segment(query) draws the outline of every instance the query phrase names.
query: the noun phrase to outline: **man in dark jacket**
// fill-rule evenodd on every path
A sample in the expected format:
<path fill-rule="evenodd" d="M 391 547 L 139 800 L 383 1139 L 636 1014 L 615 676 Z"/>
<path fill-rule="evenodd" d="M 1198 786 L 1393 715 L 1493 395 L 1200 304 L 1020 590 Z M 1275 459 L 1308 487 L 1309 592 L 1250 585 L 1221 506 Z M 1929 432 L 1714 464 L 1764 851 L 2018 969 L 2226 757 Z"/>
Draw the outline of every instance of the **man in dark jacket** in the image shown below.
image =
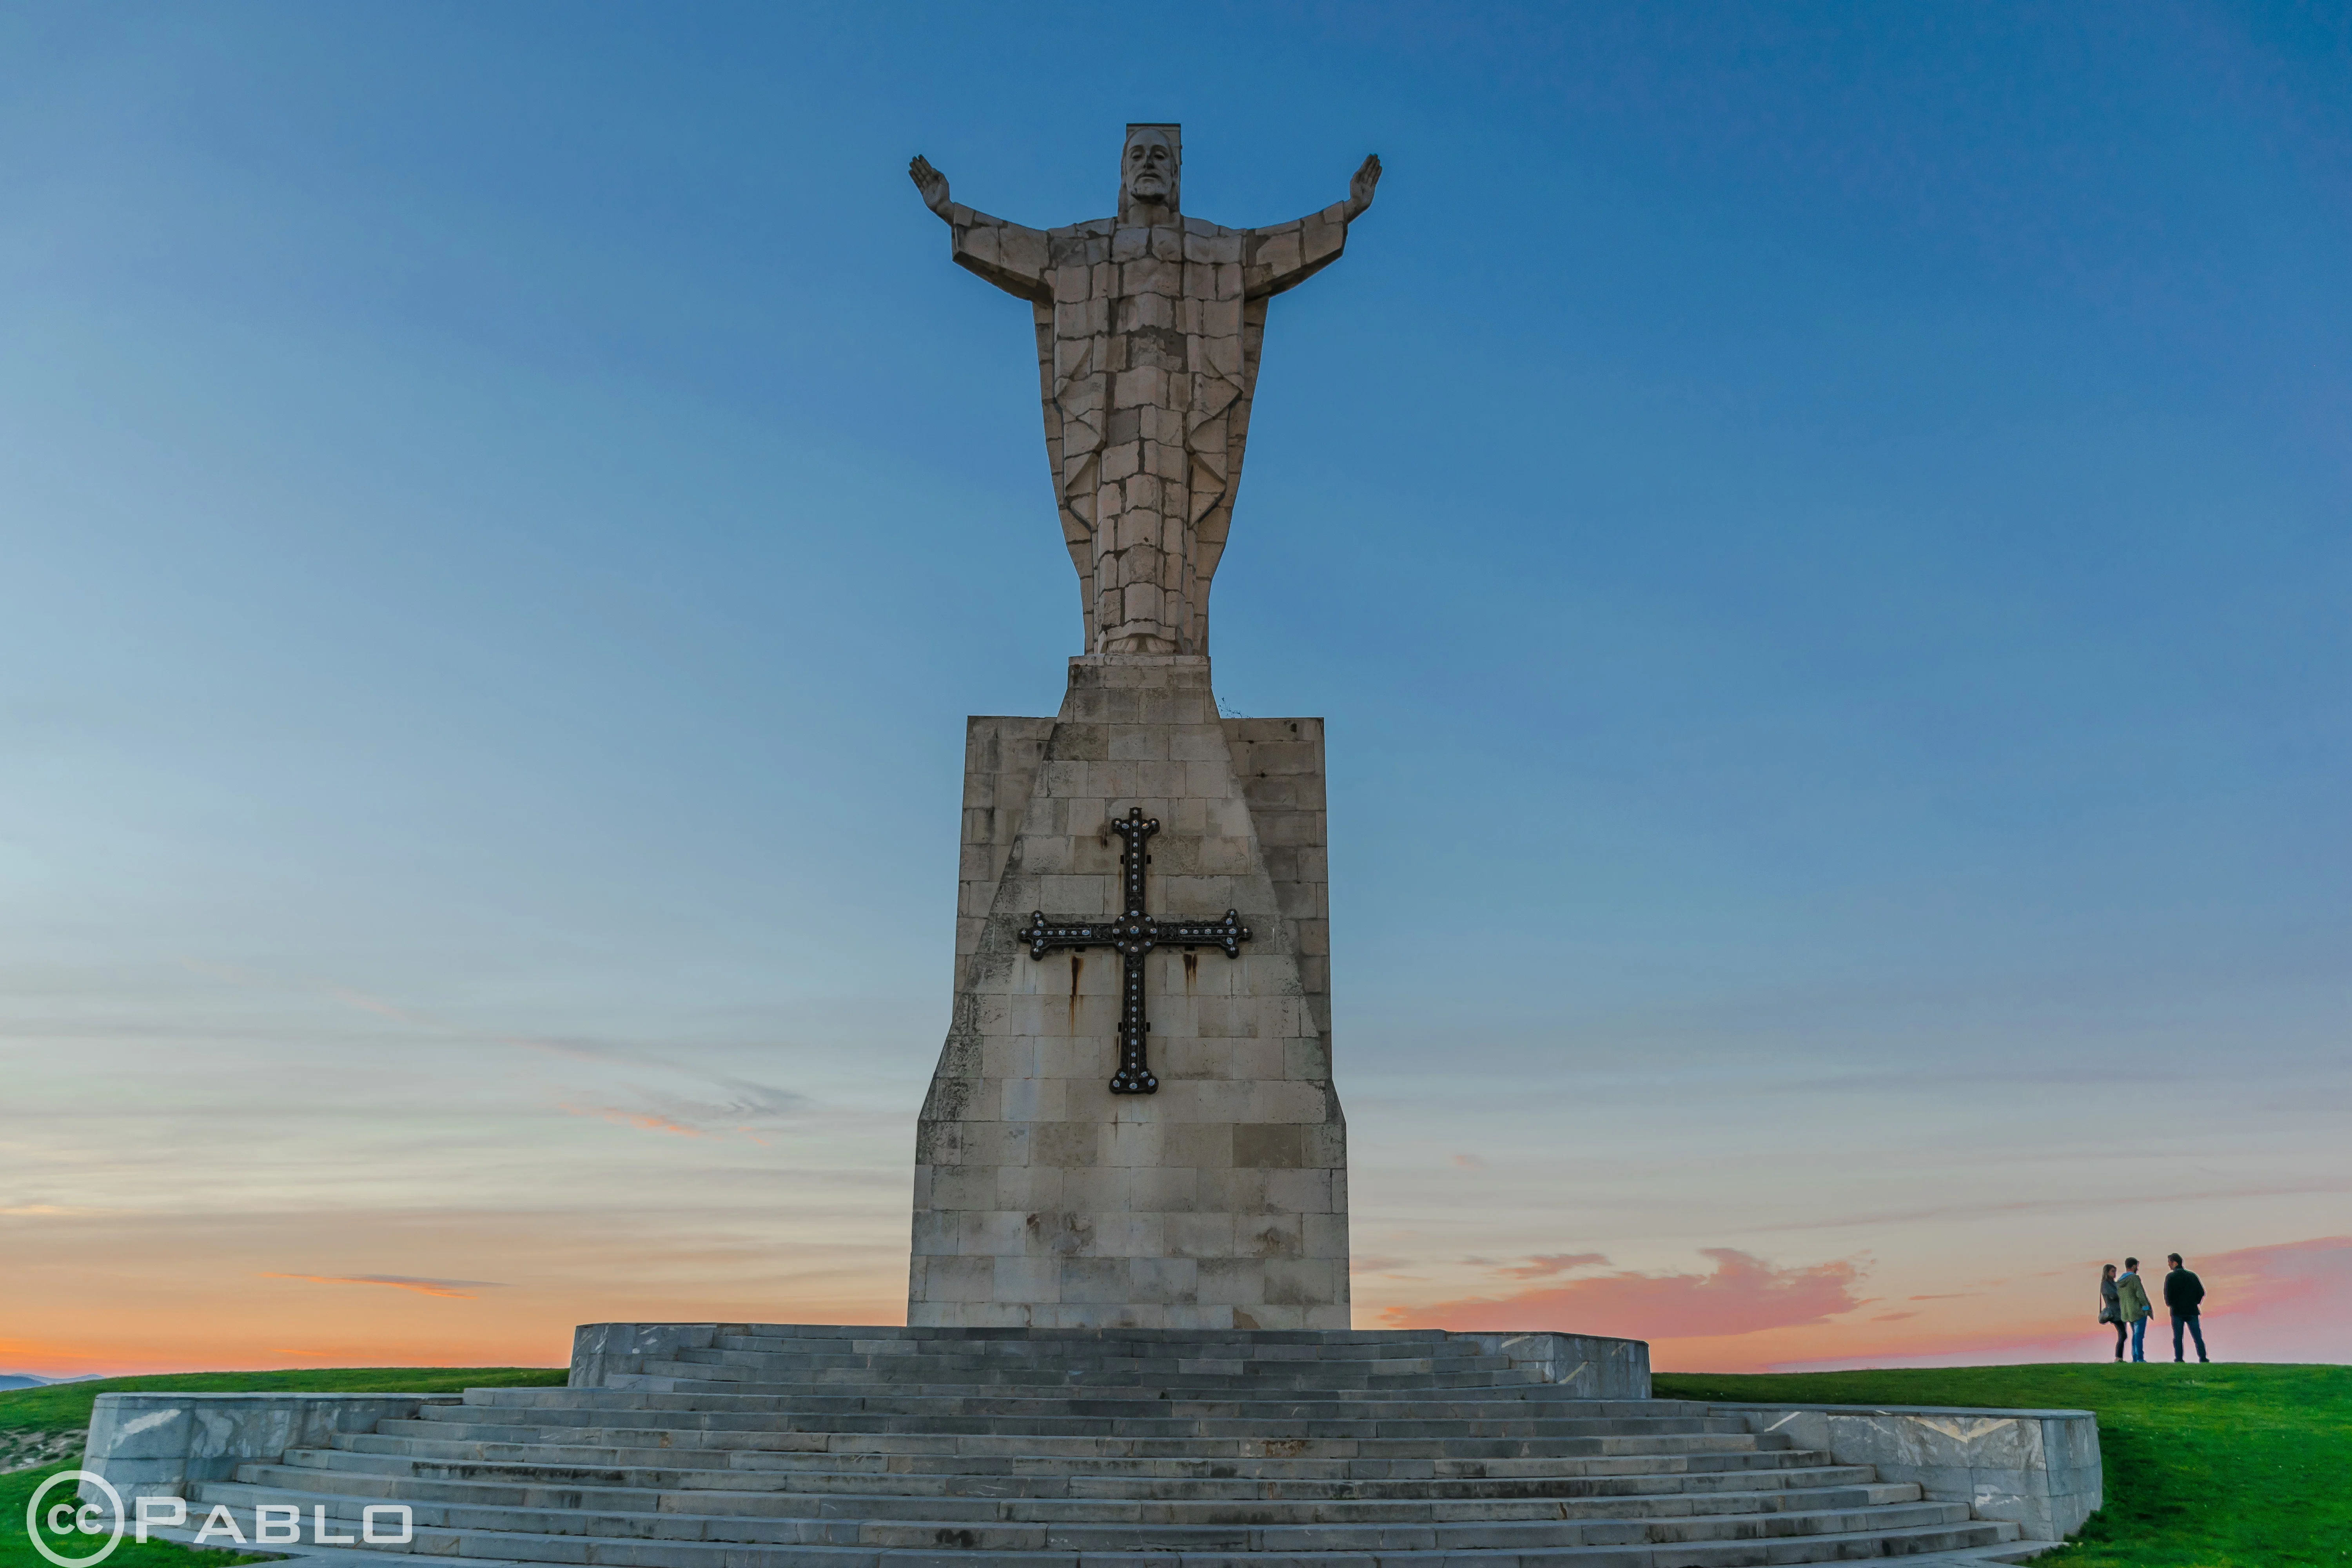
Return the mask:
<path fill-rule="evenodd" d="M 2168 1270 L 2162 1283 L 2162 1295 L 2170 1315 L 2176 1363 L 2184 1361 L 2183 1329 L 2195 1340 L 2200 1364 L 2209 1361 L 2200 1322 L 2200 1306 L 2206 1293 L 2197 1275 L 2186 1268 L 2179 1254 L 2168 1255 Z"/>

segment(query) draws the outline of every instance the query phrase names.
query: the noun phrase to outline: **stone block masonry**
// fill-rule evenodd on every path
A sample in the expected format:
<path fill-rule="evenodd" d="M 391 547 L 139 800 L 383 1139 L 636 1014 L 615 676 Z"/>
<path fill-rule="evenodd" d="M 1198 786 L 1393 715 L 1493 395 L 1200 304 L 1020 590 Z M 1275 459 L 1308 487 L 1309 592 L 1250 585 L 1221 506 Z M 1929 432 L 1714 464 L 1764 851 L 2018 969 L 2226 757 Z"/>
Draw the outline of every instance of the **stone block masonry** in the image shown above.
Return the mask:
<path fill-rule="evenodd" d="M 908 1322 L 923 1327 L 1334 1330 L 1349 1327 L 1345 1123 L 1330 1078 L 1328 904 L 1321 724 L 1313 719 L 1223 720 L 1217 712 L 1204 657 L 1105 655 L 1072 659 L 1069 689 L 1056 719 L 980 718 L 970 725 L 961 849 L 954 1015 L 919 1129 Z M 1160 919 L 1214 920 L 1234 909 L 1253 933 L 1235 959 L 1213 947 L 1162 947 L 1144 958 L 1154 1094 L 1112 1094 L 1124 963 L 1108 945 L 1034 958 L 1016 934 L 1035 910 L 1055 921 L 1100 921 L 1121 911 L 1121 842 L 1108 823 L 1134 807 L 1162 824 L 1149 844 L 1148 911 Z"/>

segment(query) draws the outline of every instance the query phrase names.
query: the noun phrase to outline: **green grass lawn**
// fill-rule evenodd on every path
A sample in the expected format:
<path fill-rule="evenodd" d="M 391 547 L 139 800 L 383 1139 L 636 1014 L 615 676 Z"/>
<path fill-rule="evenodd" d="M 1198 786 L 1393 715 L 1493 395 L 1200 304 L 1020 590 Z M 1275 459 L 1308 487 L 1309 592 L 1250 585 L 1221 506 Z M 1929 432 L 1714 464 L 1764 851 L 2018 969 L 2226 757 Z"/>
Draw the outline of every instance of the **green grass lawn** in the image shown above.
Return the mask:
<path fill-rule="evenodd" d="M 2091 1409 L 2098 1416 L 2105 1503 L 2073 1544 L 2034 1561 L 2050 1568 L 2288 1568 L 2293 1565 L 2352 1563 L 2352 1366 L 2097 1363 L 1763 1375 L 1657 1374 L 1654 1391 L 1662 1397 L 1730 1401 Z"/>
<path fill-rule="evenodd" d="M 44 1436 L 70 1435 L 70 1447 L 62 1460 L 0 1475 L 0 1568 L 50 1568 L 26 1538 L 26 1510 L 36 1489 L 50 1476 L 79 1466 L 79 1436 L 87 1428 L 93 1403 L 100 1393 L 147 1390 L 226 1392 L 294 1391 L 369 1393 L 450 1393 L 474 1386 L 558 1386 L 566 1380 L 564 1369 L 395 1367 L 171 1374 L 110 1379 L 0 1392 L 0 1442 L 12 1451 L 38 1451 Z M 157 1541 L 140 1545 L 127 1537 L 104 1563 L 104 1568 L 217 1568 L 267 1559 L 232 1552 L 199 1551 Z M 76 1556 L 99 1544 L 93 1539 L 73 1550 Z M 47 1500 L 62 1501 L 63 1488 Z"/>

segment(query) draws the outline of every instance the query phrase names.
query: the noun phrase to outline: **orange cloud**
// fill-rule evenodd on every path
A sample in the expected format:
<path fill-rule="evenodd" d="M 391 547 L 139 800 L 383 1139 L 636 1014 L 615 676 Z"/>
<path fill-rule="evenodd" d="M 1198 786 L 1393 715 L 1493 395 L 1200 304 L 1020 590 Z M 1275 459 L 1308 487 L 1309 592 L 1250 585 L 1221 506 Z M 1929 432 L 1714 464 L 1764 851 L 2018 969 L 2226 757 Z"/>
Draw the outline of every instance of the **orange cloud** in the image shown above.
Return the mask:
<path fill-rule="evenodd" d="M 1391 1327 L 1470 1330 L 1548 1330 L 1641 1339 L 1717 1338 L 1819 1323 L 1863 1304 L 1851 1292 L 1860 1270 L 1851 1262 L 1836 1261 L 1796 1268 L 1780 1269 L 1736 1248 L 1700 1249 L 1715 1265 L 1712 1274 L 1613 1272 L 1496 1298 L 1474 1298 L 1420 1307 L 1390 1308 L 1384 1314 Z"/>
<path fill-rule="evenodd" d="M 257 1277 L 328 1284 L 358 1284 L 381 1286 L 415 1291 L 424 1295 L 459 1300 L 476 1300 L 473 1289 L 502 1288 L 496 1282 L 380 1275 L 362 1276 L 320 1276 L 303 1274 L 264 1272 Z"/>
<path fill-rule="evenodd" d="M 614 1107 L 583 1107 L 566 1102 L 559 1102 L 561 1109 L 572 1115 L 602 1119 L 617 1124 L 666 1132 L 690 1138 L 699 1138 L 711 1135 L 705 1130 L 693 1127 L 656 1112 L 632 1111 Z"/>

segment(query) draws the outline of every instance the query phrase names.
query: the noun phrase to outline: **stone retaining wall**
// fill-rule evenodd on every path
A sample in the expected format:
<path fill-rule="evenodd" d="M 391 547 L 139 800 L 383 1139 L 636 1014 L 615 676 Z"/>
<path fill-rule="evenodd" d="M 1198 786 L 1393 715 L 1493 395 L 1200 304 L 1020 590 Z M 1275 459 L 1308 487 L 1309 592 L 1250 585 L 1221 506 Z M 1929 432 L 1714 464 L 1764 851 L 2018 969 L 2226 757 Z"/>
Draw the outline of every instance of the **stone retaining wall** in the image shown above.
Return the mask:
<path fill-rule="evenodd" d="M 190 1482 L 231 1479 L 238 1465 L 275 1461 L 289 1449 L 325 1446 L 336 1433 L 372 1431 L 379 1420 L 413 1418 L 423 1405 L 462 1403 L 461 1396 L 372 1394 L 133 1392 L 100 1394 L 95 1402 L 82 1468 L 102 1477 L 127 1500 L 143 1496 L 184 1497 Z"/>
<path fill-rule="evenodd" d="M 1965 1502 L 1981 1519 L 2016 1521 L 2027 1540 L 2059 1541 L 2078 1529 L 2103 1502 L 2103 1476 L 2095 1415 L 2089 1411 L 1982 1409 L 1957 1407 L 1857 1406 L 1715 1404 L 1711 1413 L 1746 1419 L 1754 1432 L 1783 1434 L 1801 1447 L 1826 1449 L 1837 1463 L 1873 1466 L 1881 1480 L 1916 1482 L 1930 1500 Z"/>

